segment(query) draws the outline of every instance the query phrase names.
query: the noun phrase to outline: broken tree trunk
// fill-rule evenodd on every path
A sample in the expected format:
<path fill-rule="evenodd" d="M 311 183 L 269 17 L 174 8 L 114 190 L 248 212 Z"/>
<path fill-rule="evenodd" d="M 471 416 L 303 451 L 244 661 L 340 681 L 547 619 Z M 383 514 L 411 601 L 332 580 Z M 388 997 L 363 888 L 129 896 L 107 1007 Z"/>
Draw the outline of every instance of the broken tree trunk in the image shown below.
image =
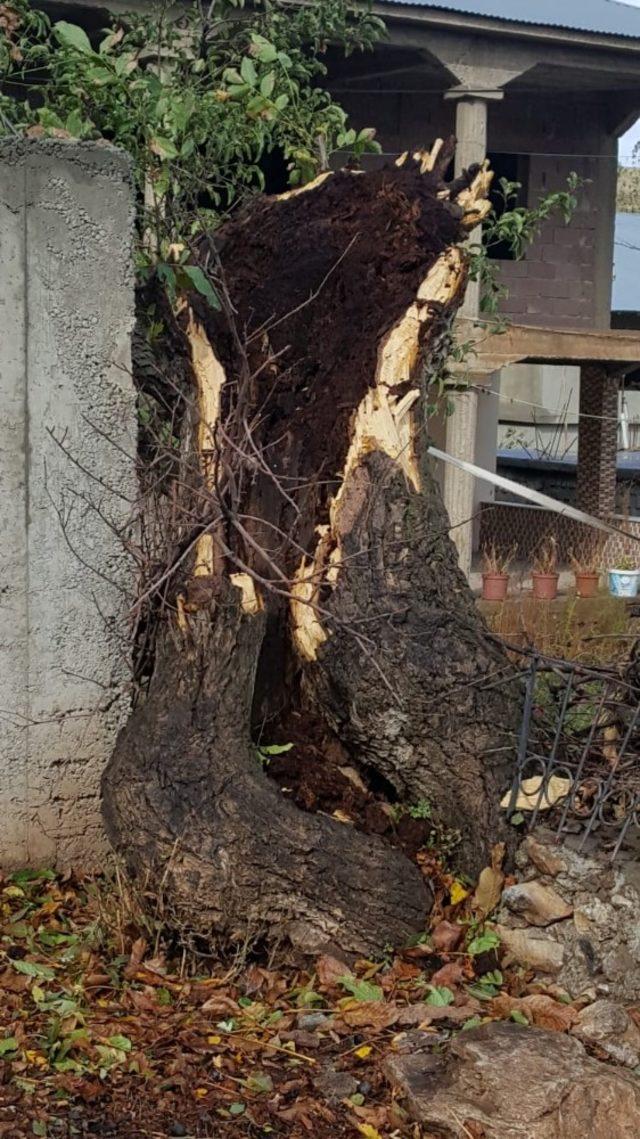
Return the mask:
<path fill-rule="evenodd" d="M 430 821 L 421 825 L 460 832 L 458 859 L 464 869 L 477 872 L 501 830 L 499 804 L 518 715 L 520 693 L 508 662 L 486 636 L 448 533 L 448 521 L 426 457 L 426 395 L 446 356 L 450 324 L 466 288 L 465 234 L 485 215 L 488 172 L 476 169 L 450 186 L 442 181 L 452 150 L 437 143 L 432 153 L 375 173 L 325 175 L 303 191 L 256 202 L 200 248 L 201 264 L 218 276 L 225 298 L 223 315 L 191 295 L 180 313 L 173 351 L 192 371 L 192 409 L 182 417 L 181 448 L 198 461 L 175 479 L 170 494 L 175 531 L 163 569 L 144 586 L 144 604 L 154 603 L 156 654 L 149 690 L 122 732 L 104 779 L 104 815 L 110 837 L 133 871 L 159 881 L 177 922 L 204 937 L 284 936 L 309 951 L 332 941 L 346 950 L 371 951 L 420 931 L 432 902 L 429 884 L 400 842 L 392 822 L 407 807 Z M 309 792 L 325 774 L 348 805 L 331 817 L 321 796 Z M 271 744 L 295 746 L 265 770 Z"/>

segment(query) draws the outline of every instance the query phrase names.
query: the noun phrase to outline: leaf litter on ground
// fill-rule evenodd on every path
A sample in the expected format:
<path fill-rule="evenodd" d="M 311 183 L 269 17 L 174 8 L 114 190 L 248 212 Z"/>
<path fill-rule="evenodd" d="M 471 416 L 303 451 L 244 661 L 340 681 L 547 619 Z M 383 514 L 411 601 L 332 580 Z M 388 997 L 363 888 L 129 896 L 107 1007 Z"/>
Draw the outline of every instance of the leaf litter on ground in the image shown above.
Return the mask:
<path fill-rule="evenodd" d="M 489 922 L 498 900 L 502 853 L 498 851 L 475 889 L 459 882 L 430 854 L 424 863 L 437 890 L 431 923 L 413 943 L 375 962 L 324 954 L 304 968 L 283 953 L 277 960 L 261 960 L 257 953 L 215 961 L 172 947 L 159 922 L 153 923 L 120 887 L 109 879 L 26 869 L 0 881 L 0 1136 L 5 1139 L 94 1135 L 106 1139 L 138 1139 L 168 1136 L 267 1135 L 327 1139 L 344 1136 L 414 1136 L 413 1128 L 384 1078 L 381 1065 L 388 1054 L 406 1045 L 408 1032 L 432 1033 L 437 1041 L 491 1019 L 505 1019 L 568 1032 L 578 1009 L 501 965 L 499 939 Z"/>

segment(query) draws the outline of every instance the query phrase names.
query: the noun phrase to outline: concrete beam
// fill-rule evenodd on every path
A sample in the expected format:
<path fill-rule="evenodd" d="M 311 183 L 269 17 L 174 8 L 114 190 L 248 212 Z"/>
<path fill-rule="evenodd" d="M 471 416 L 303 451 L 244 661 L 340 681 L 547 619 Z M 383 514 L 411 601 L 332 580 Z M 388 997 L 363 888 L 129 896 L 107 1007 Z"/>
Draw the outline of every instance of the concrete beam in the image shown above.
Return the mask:
<path fill-rule="evenodd" d="M 602 331 L 559 329 L 511 324 L 503 331 L 495 330 L 489 325 L 461 317 L 455 325 L 460 342 L 472 344 L 472 350 L 466 365 L 458 365 L 455 370 L 487 374 L 516 363 L 546 363 L 576 365 L 597 361 L 621 366 L 622 371 L 632 370 L 640 365 L 640 332 L 632 331 L 606 330 Z"/>
<path fill-rule="evenodd" d="M 103 848 L 98 802 L 100 775 L 128 706 L 128 668 L 121 641 L 134 571 L 113 528 L 126 532 L 136 508 L 136 398 L 131 376 L 130 339 L 134 316 L 132 266 L 133 199 L 128 158 L 105 144 L 20 140 L 0 143 L 0 242 L 4 259 L 0 282 L 0 486 L 2 490 L 4 531 L 0 555 L 0 776 L 0 861 L 4 867 L 27 863 L 98 865 Z"/>

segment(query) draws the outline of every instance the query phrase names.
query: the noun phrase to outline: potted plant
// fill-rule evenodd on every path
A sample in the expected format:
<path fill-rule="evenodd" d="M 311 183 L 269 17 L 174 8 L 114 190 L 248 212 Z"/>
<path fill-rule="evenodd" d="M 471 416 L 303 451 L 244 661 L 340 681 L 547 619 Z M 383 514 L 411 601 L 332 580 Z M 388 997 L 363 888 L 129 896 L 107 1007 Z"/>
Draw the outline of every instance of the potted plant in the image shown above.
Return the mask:
<path fill-rule="evenodd" d="M 499 552 L 494 544 L 484 547 L 483 552 L 482 593 L 482 599 L 489 601 L 504 601 L 508 593 L 509 576 L 508 569 L 515 555 L 517 547 L 515 545 L 505 553 Z"/>
<path fill-rule="evenodd" d="M 577 597 L 588 598 L 596 596 L 599 587 L 601 554 L 601 543 L 596 542 L 583 545 L 575 551 L 569 549 L 569 558 L 575 577 Z"/>
<path fill-rule="evenodd" d="M 550 535 L 543 539 L 538 548 L 534 561 L 532 576 L 533 596 L 538 599 L 551 600 L 557 598 L 559 574 L 557 567 L 557 545 L 555 537 Z"/>
<path fill-rule="evenodd" d="M 614 597 L 633 598 L 637 596 L 640 579 L 640 572 L 630 556 L 626 555 L 617 560 L 615 568 L 609 568 L 608 575 L 610 592 Z"/>

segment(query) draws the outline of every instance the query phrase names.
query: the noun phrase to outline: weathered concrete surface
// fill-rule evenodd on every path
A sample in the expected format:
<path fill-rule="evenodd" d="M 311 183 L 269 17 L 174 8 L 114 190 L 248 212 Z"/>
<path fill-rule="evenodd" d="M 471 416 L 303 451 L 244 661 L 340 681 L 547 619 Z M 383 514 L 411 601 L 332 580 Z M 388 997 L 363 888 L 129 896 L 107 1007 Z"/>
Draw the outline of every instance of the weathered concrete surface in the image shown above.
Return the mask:
<path fill-rule="evenodd" d="M 136 492 L 135 467 L 136 411 L 130 368 L 130 337 L 133 321 L 133 282 L 131 262 L 133 202 L 127 156 L 106 145 L 21 140 L 0 143 L 0 490 L 3 524 L 0 564 L 0 863 L 4 866 L 28 862 L 97 863 L 103 846 L 97 798 L 100 774 L 127 705 L 127 666 L 119 644 L 133 569 L 108 522 L 126 531 L 134 514 Z"/>
<path fill-rule="evenodd" d="M 442 1139 L 462 1139 L 471 1135 L 482 1135 L 484 1139 L 624 1139 L 636 1139 L 640 1132 L 640 1082 L 634 1077 L 589 1058 L 579 1041 L 559 1033 L 500 1022 L 458 1034 L 444 1055 L 428 1055 L 423 1052 L 389 1057 L 385 1063 L 387 1077 L 403 1096 L 412 1117 Z"/>

